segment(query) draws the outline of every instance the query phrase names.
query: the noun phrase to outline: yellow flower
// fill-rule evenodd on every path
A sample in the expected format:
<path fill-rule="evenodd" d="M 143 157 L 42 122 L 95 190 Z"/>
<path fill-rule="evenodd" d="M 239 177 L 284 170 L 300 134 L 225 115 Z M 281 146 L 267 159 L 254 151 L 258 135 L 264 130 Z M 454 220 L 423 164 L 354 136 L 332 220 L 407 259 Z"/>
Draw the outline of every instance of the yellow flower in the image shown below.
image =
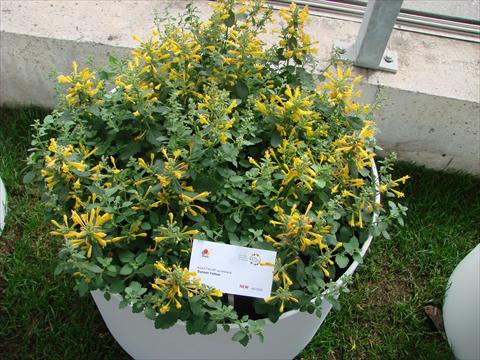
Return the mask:
<path fill-rule="evenodd" d="M 268 113 L 267 112 L 267 110 L 264 104 L 260 102 L 259 103 L 257 100 L 256 105 L 257 110 L 264 114 Z"/>
<path fill-rule="evenodd" d="M 72 211 L 71 216 L 73 223 L 68 232 L 63 235 L 68 239 L 71 239 L 70 244 L 74 247 L 81 247 L 82 249 L 87 251 L 87 257 L 91 257 L 92 249 L 92 245 L 95 241 L 103 248 L 107 245 L 109 241 L 105 239 L 107 235 L 103 230 L 102 227 L 105 223 L 112 219 L 112 215 L 107 213 L 100 215 L 100 209 L 96 208 L 91 210 L 89 214 L 79 214 L 75 211 Z"/>

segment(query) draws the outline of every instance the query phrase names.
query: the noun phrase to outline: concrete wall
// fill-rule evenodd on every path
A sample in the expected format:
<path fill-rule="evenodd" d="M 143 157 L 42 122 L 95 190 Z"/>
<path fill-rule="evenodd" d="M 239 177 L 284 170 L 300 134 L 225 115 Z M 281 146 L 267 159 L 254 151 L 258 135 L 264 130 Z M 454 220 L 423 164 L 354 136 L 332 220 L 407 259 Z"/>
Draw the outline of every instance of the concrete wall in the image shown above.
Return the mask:
<path fill-rule="evenodd" d="M 395 150 L 401 159 L 410 160 L 436 168 L 452 168 L 480 174 L 480 48 L 478 44 L 397 30 L 393 31 L 389 47 L 399 53 L 400 69 L 396 74 L 367 70 L 359 70 L 364 76 L 364 99 L 372 102 L 379 93 L 384 99 L 382 108 L 376 115 L 380 131 L 379 142 L 388 151 Z M 130 35 L 134 34 L 146 39 L 153 24 L 154 11 L 164 14 L 166 10 L 175 13 L 182 10 L 187 1 L 10 1 L 2 0 L 0 13 L 0 37 L 1 41 L 0 66 L 0 104 L 32 104 L 52 107 L 54 103 L 54 80 L 48 76 L 54 68 L 57 72 L 69 72 L 72 60 L 84 64 L 89 56 L 93 54 L 95 67 L 104 65 L 110 53 L 125 55 L 135 44 Z M 361 24 L 350 21 L 315 16 L 308 29 L 313 38 L 320 41 L 318 57 L 321 62 L 328 59 L 335 40 L 353 42 Z M 200 10 L 201 19 L 209 15 L 208 1 L 195 1 Z M 266 40 L 273 41 L 270 34 Z"/>

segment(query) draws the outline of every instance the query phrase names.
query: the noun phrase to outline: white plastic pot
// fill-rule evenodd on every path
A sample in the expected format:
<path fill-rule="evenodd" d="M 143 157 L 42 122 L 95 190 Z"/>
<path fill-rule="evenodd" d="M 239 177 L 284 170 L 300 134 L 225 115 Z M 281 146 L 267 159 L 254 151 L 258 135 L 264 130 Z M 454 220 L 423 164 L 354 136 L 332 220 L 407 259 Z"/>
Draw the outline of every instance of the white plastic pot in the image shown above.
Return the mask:
<path fill-rule="evenodd" d="M 447 337 L 454 354 L 456 358 L 463 360 L 480 359 L 480 243 L 460 262 L 453 272 L 448 282 L 446 294 L 443 309 L 444 326 Z"/>
<path fill-rule="evenodd" d="M 146 318 L 143 313 L 133 313 L 130 307 L 118 308 L 121 299 L 119 295 L 112 295 L 110 301 L 105 300 L 102 291 L 96 290 L 91 293 L 94 300 L 109 330 L 115 339 L 129 355 L 138 360 L 180 359 L 184 360 L 193 359 L 292 359 L 309 343 L 330 311 L 332 306 L 328 301 L 323 300 L 321 317 L 296 310 L 289 311 L 282 315 L 276 323 L 272 323 L 267 318 L 264 332 L 265 338 L 263 344 L 255 336 L 246 347 L 231 340 L 232 335 L 239 329 L 236 325 L 232 325 L 228 333 L 219 325 L 216 333 L 209 335 L 203 335 L 199 334 L 189 335 L 186 330 L 186 323 L 179 321 L 171 328 L 164 330 L 155 329 L 153 321 Z M 352 275 L 359 264 L 355 260 L 340 279 L 336 280 L 339 286 L 343 283 L 344 277 Z M 369 236 L 360 251 L 363 258 L 371 243 L 373 236 Z M 373 164 L 373 173 L 377 179 L 377 168 Z M 375 199 L 380 204 L 380 193 Z"/>
<path fill-rule="evenodd" d="M 7 211 L 7 195 L 5 187 L 1 178 L 0 179 L 0 234 L 1 234 L 5 225 L 5 219 Z"/>

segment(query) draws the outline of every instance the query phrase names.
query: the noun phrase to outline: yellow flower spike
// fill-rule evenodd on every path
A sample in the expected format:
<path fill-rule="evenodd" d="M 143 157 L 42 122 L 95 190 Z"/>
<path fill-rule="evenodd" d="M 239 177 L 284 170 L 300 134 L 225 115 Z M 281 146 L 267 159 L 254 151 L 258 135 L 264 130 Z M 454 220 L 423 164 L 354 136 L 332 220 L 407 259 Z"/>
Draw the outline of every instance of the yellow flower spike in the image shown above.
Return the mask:
<path fill-rule="evenodd" d="M 325 277 L 329 277 L 329 273 L 325 266 L 323 265 L 320 266 L 320 267 L 322 271 L 325 276 Z"/>
<path fill-rule="evenodd" d="M 228 138 L 225 134 L 226 133 L 221 133 L 219 136 L 219 140 L 221 144 L 225 144 L 227 142 Z"/>
<path fill-rule="evenodd" d="M 57 228 L 62 229 L 62 226 L 56 221 L 52 219 L 51 222 L 51 223 L 57 227 Z"/>
<path fill-rule="evenodd" d="M 350 218 L 349 224 L 350 226 L 355 227 L 356 225 L 354 214 L 352 212 L 351 220 Z"/>
<path fill-rule="evenodd" d="M 104 239 L 106 236 L 106 234 L 102 232 L 98 232 L 94 233 L 94 235 L 95 238 L 102 248 L 103 248 L 107 245 L 107 241 Z"/>
<path fill-rule="evenodd" d="M 75 75 L 79 74 L 78 73 L 78 65 L 75 60 L 74 62 L 73 60 L 72 64 L 72 68 Z"/>
<path fill-rule="evenodd" d="M 170 272 L 168 268 L 160 262 L 158 260 L 154 265 L 155 269 L 156 269 L 162 272 L 168 273 Z"/>
<path fill-rule="evenodd" d="M 235 107 L 237 107 L 237 101 L 235 100 L 233 100 L 230 104 L 226 110 L 226 114 L 232 113 L 231 112 Z"/>
<path fill-rule="evenodd" d="M 115 243 L 126 238 L 126 236 L 118 236 L 120 237 L 115 237 L 110 240 L 112 241 L 110 242 Z"/>
<path fill-rule="evenodd" d="M 175 303 L 175 307 L 178 309 L 182 308 L 182 306 L 180 302 L 175 298 L 174 299 Z M 180 295 L 181 297 L 181 292 Z"/>
<path fill-rule="evenodd" d="M 407 176 L 404 176 L 394 181 L 395 183 L 399 183 L 402 182 L 400 183 L 405 184 L 407 180 L 411 178 L 409 175 L 405 175 Z"/>
<path fill-rule="evenodd" d="M 168 239 L 168 237 L 166 236 L 160 236 L 158 237 L 154 237 L 154 241 L 157 243 L 158 243 L 166 239 Z"/>
<path fill-rule="evenodd" d="M 168 304 L 164 304 L 166 305 L 161 306 L 159 311 L 160 311 L 161 314 L 165 314 L 169 312 L 170 310 L 170 308 Z"/>
<path fill-rule="evenodd" d="M 72 211 L 71 216 L 71 218 L 76 225 L 81 225 L 79 226 L 86 225 L 83 222 L 83 221 L 80 216 L 75 212 L 77 211 Z"/>
<path fill-rule="evenodd" d="M 139 164 L 142 168 L 146 169 L 148 166 L 144 160 L 143 158 L 138 158 L 137 160 Z"/>
<path fill-rule="evenodd" d="M 260 102 L 257 101 L 255 105 L 256 105 L 257 110 L 264 114 L 267 114 L 267 110 L 264 104 Z"/>
<path fill-rule="evenodd" d="M 290 98 L 292 98 L 293 97 L 290 86 L 288 84 L 285 91 L 285 94 Z"/>
<path fill-rule="evenodd" d="M 133 183 L 135 185 L 133 186 L 138 186 L 150 180 L 148 179 L 141 179 Z"/>
<path fill-rule="evenodd" d="M 264 236 L 264 240 L 270 243 L 275 246 L 278 242 L 271 237 L 272 236 L 266 235 Z"/>
<path fill-rule="evenodd" d="M 406 195 L 402 192 L 398 191 L 394 189 L 390 189 L 390 191 L 391 191 L 399 198 L 405 197 L 403 196 Z"/>
<path fill-rule="evenodd" d="M 273 263 L 269 262 L 261 262 L 260 261 L 259 266 L 268 266 L 272 267 L 275 266 Z"/>
<path fill-rule="evenodd" d="M 57 78 L 57 82 L 61 84 L 70 83 L 72 83 L 73 80 L 72 79 L 70 76 L 60 75 Z"/>
<path fill-rule="evenodd" d="M 100 226 L 107 222 L 107 221 L 111 220 L 113 216 L 111 214 L 107 213 L 106 213 L 101 216 L 99 218 L 97 213 L 97 219 L 95 223 L 95 226 Z"/>
<path fill-rule="evenodd" d="M 282 277 L 285 289 L 286 288 L 287 288 L 292 285 L 293 285 L 293 283 L 289 276 L 285 273 L 282 273 Z"/>
<path fill-rule="evenodd" d="M 260 168 L 260 166 L 257 162 L 253 157 L 248 157 L 248 159 L 249 163 L 259 168 Z"/>
<path fill-rule="evenodd" d="M 138 110 L 132 113 L 135 117 L 139 117 L 141 115 L 139 111 Z"/>
<path fill-rule="evenodd" d="M 338 242 L 334 248 L 333 248 L 331 252 L 332 252 L 332 253 L 336 251 L 344 245 L 342 244 L 344 243 L 340 242 L 339 243 Z"/>
<path fill-rule="evenodd" d="M 272 301 L 278 297 L 276 296 L 272 296 L 270 297 L 264 298 L 264 300 L 267 304 L 268 303 Z"/>
<path fill-rule="evenodd" d="M 351 197 L 356 198 L 358 197 L 351 192 L 347 190 L 343 190 L 341 194 L 343 198 L 344 197 Z"/>
<path fill-rule="evenodd" d="M 217 297 L 222 297 L 223 295 L 223 294 L 219 289 L 215 289 L 212 293 L 211 295 Z"/>
<path fill-rule="evenodd" d="M 147 237 L 148 235 L 147 233 L 143 232 L 144 233 L 132 234 L 132 236 L 133 238 L 138 237 Z"/>

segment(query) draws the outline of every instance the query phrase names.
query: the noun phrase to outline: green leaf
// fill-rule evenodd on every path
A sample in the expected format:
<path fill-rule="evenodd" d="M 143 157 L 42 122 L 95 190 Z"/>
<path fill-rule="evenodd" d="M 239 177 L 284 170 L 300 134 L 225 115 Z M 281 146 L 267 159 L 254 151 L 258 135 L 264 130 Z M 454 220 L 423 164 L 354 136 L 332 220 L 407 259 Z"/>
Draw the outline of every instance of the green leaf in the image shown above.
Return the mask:
<path fill-rule="evenodd" d="M 75 287 L 78 292 L 80 296 L 84 296 L 88 293 L 89 289 L 89 287 L 87 283 L 83 280 L 80 280 Z"/>
<path fill-rule="evenodd" d="M 130 275 L 133 271 L 133 269 L 130 264 L 125 264 L 120 270 L 120 275 L 127 276 L 125 275 Z"/>
<path fill-rule="evenodd" d="M 224 222 L 225 229 L 229 232 L 235 232 L 237 225 L 234 221 L 230 219 L 226 219 Z"/>
<path fill-rule="evenodd" d="M 137 153 L 141 150 L 141 143 L 132 141 L 126 146 L 122 149 L 120 151 L 120 159 L 122 160 L 126 160 Z"/>
<path fill-rule="evenodd" d="M 64 265 L 63 263 L 59 263 L 56 267 L 54 271 L 54 276 L 57 276 L 62 273 L 64 269 Z"/>
<path fill-rule="evenodd" d="M 280 145 L 282 141 L 282 139 L 280 135 L 279 135 L 277 131 L 274 131 L 270 139 L 270 143 L 272 147 L 276 147 Z"/>
<path fill-rule="evenodd" d="M 148 277 L 152 276 L 154 272 L 154 268 L 153 264 L 147 264 L 138 270 L 137 273 L 140 273 Z"/>
<path fill-rule="evenodd" d="M 240 330 L 239 329 L 232 337 L 232 341 L 236 341 L 240 342 L 243 338 L 247 337 L 247 334 L 244 332 Z"/>
<path fill-rule="evenodd" d="M 191 335 L 196 334 L 194 333 L 199 333 L 204 326 L 204 318 L 202 317 L 195 317 L 188 319 L 186 323 L 186 329 L 188 334 Z"/>
<path fill-rule="evenodd" d="M 229 16 L 228 18 L 224 20 L 224 24 L 228 27 L 232 27 L 235 23 L 235 14 L 231 9 L 228 14 L 229 14 Z"/>
<path fill-rule="evenodd" d="M 138 302 L 134 304 L 133 304 L 132 308 L 132 312 L 135 313 L 139 313 L 143 311 L 144 309 L 144 305 L 142 303 Z"/>
<path fill-rule="evenodd" d="M 205 325 L 201 327 L 200 333 L 204 335 L 207 335 L 215 333 L 217 330 L 217 325 L 215 321 L 210 321 Z"/>
<path fill-rule="evenodd" d="M 102 273 L 103 271 L 103 269 L 97 265 L 95 264 L 87 264 L 86 267 L 86 269 L 94 273 Z"/>
<path fill-rule="evenodd" d="M 244 81 L 240 80 L 236 83 L 234 90 L 235 95 L 242 100 L 244 100 L 248 97 L 249 93 L 249 89 L 247 84 Z"/>
<path fill-rule="evenodd" d="M 351 229 L 345 226 L 342 226 L 338 234 L 339 241 L 343 242 L 347 242 L 351 237 L 352 236 L 352 232 Z"/>
<path fill-rule="evenodd" d="M 349 261 L 349 259 L 345 256 L 341 254 L 337 254 L 335 257 L 335 261 L 339 267 L 343 269 L 344 268 L 348 265 Z"/>
<path fill-rule="evenodd" d="M 129 251 L 124 251 L 119 253 L 119 258 L 122 263 L 130 263 L 135 258 L 135 254 L 133 252 Z"/>
<path fill-rule="evenodd" d="M 89 172 L 81 171 L 71 168 L 70 167 L 70 171 L 74 174 L 78 176 L 83 178 L 91 176 Z"/>
<path fill-rule="evenodd" d="M 155 109 L 155 112 L 159 113 L 161 115 L 165 115 L 170 112 L 170 108 L 166 106 L 160 106 Z"/>
<path fill-rule="evenodd" d="M 23 183 L 26 184 L 31 183 L 33 181 L 37 174 L 36 171 L 30 171 L 24 175 L 23 179 Z"/>
<path fill-rule="evenodd" d="M 358 130 L 362 128 L 363 126 L 364 121 L 359 117 L 355 116 L 349 116 L 347 119 L 353 129 Z"/>
<path fill-rule="evenodd" d="M 170 313 L 163 314 L 159 314 L 155 320 L 155 328 L 158 329 L 166 329 L 171 327 L 176 323 L 177 319 L 177 317 L 175 313 L 169 312 Z"/>
<path fill-rule="evenodd" d="M 245 347 L 248 345 L 249 341 L 249 337 L 248 335 L 246 336 L 240 340 L 239 339 L 239 343 Z"/>
<path fill-rule="evenodd" d="M 154 310 L 149 306 L 147 306 L 143 311 L 143 312 L 148 319 L 153 320 L 157 317 L 157 312 Z"/>
<path fill-rule="evenodd" d="M 359 263 L 360 264 L 364 263 L 363 262 L 363 259 L 360 253 L 359 252 L 355 252 L 353 255 L 353 259 Z"/>
<path fill-rule="evenodd" d="M 146 261 L 148 254 L 146 252 L 142 252 L 144 253 L 140 253 L 135 259 L 136 264 L 137 262 L 137 265 L 141 265 Z"/>
<path fill-rule="evenodd" d="M 110 286 L 110 292 L 115 293 L 121 293 L 125 289 L 125 285 L 121 279 L 114 279 Z"/>
<path fill-rule="evenodd" d="M 317 185 L 321 188 L 324 188 L 326 184 L 326 183 L 325 179 L 321 178 L 320 179 L 316 179 L 316 181 Z"/>
<path fill-rule="evenodd" d="M 199 301 L 198 302 L 199 298 L 197 297 L 190 299 L 189 304 L 190 302 L 190 308 L 193 315 L 197 317 L 202 317 L 203 315 L 202 307 Z"/>
<path fill-rule="evenodd" d="M 244 181 L 244 178 L 241 176 L 235 175 L 229 178 L 230 182 L 236 184 L 240 183 Z"/>

